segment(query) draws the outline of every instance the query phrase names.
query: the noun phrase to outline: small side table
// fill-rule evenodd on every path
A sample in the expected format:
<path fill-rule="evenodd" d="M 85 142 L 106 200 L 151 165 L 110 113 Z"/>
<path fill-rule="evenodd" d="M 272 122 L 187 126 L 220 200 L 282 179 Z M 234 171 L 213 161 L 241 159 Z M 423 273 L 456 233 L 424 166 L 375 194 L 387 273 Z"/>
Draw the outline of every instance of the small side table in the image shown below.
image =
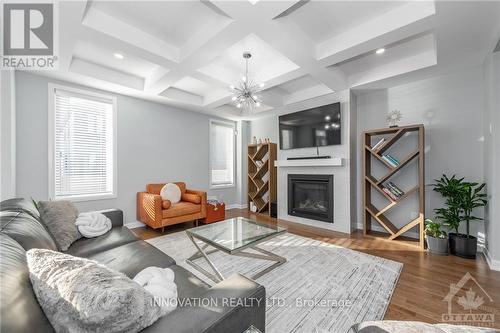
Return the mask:
<path fill-rule="evenodd" d="M 207 203 L 206 216 L 206 218 L 201 220 L 202 224 L 207 224 L 220 221 L 225 220 L 225 204 L 223 203 L 211 204 L 213 203 Z"/>

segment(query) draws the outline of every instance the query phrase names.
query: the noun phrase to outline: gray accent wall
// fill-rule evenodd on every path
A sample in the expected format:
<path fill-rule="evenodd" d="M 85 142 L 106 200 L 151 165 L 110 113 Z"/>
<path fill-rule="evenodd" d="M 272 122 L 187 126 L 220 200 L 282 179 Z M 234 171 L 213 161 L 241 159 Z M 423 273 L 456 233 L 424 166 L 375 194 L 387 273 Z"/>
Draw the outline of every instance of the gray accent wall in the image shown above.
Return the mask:
<path fill-rule="evenodd" d="M 358 136 L 361 137 L 363 131 L 386 127 L 386 113 L 396 109 L 402 113 L 401 125 L 425 124 L 425 148 L 426 218 L 434 217 L 434 209 L 443 206 L 443 198 L 432 190 L 431 184 L 444 173 L 464 177 L 471 181 L 483 181 L 483 128 L 482 111 L 484 107 L 484 87 L 481 67 L 477 66 L 446 75 L 427 79 L 376 91 L 358 93 L 357 103 L 358 115 Z M 414 219 L 418 211 L 418 201 L 415 194 L 386 215 L 398 228 Z M 417 182 L 416 159 L 391 179 L 404 190 L 413 187 Z M 411 135 L 402 139 L 387 152 L 400 160 L 417 147 L 416 137 Z M 362 229 L 362 183 L 358 182 L 358 227 Z M 483 223 L 473 223 L 472 231 L 484 239 Z M 362 177 L 361 162 L 361 139 L 358 145 L 358 177 Z M 381 197 L 377 196 L 372 199 L 382 207 Z M 406 235 L 415 236 L 419 235 L 414 232 Z M 376 168 L 374 173 L 381 172 Z"/>
<path fill-rule="evenodd" d="M 119 208 L 123 210 L 125 223 L 136 223 L 136 192 L 144 190 L 147 183 L 175 181 L 186 181 L 188 188 L 206 190 L 210 196 L 216 196 L 224 201 L 228 205 L 239 205 L 241 199 L 237 187 L 209 190 L 209 119 L 213 118 L 208 115 L 184 110 L 127 96 L 99 91 L 117 97 L 117 171 L 118 175 L 117 190 L 118 197 L 114 199 L 78 202 L 77 207 L 82 211 L 111 208 Z M 48 198 L 48 82 L 96 91 L 96 90 L 23 72 L 16 72 L 16 105 L 17 173 L 16 178 L 17 196 L 44 200 Z"/>

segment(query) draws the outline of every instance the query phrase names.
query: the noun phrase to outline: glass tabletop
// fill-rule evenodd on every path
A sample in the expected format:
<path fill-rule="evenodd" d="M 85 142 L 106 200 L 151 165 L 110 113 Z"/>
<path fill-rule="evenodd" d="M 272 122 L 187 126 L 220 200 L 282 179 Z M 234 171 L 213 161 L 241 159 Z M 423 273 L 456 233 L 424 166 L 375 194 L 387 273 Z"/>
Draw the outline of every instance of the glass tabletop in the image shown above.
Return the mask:
<path fill-rule="evenodd" d="M 264 224 L 241 217 L 238 217 L 186 230 L 189 235 L 202 240 L 212 246 L 230 252 L 236 251 L 269 238 L 273 237 L 286 231 L 286 229 L 278 226 Z"/>

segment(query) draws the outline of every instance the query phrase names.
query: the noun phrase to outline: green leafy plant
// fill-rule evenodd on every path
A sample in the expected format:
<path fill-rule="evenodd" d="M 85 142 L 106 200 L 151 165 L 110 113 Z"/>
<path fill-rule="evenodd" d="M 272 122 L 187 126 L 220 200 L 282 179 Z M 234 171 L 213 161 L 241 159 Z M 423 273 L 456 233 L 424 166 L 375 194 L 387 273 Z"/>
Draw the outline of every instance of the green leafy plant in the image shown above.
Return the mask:
<path fill-rule="evenodd" d="M 464 191 L 462 192 L 461 201 L 462 216 L 462 220 L 466 222 L 466 228 L 467 238 L 470 238 L 470 221 L 484 220 L 479 217 L 473 216 L 473 212 L 475 208 L 483 207 L 487 205 L 487 193 L 482 192 L 486 184 L 484 183 L 481 184 L 477 183 L 465 183 Z"/>
<path fill-rule="evenodd" d="M 445 203 L 446 207 L 435 209 L 436 217 L 442 221 L 444 225 L 452 229 L 459 235 L 458 230 L 461 222 L 466 222 L 466 232 L 467 238 L 470 238 L 470 222 L 483 219 L 473 215 L 473 211 L 477 208 L 486 206 L 487 202 L 487 194 L 483 192 L 486 184 L 482 184 L 464 181 L 464 178 L 458 178 L 454 175 L 450 178 L 444 174 L 440 179 L 435 181 L 433 190 L 441 194 L 446 199 Z"/>
<path fill-rule="evenodd" d="M 435 209 L 436 218 L 442 221 L 444 225 L 453 230 L 458 234 L 458 230 L 461 220 L 461 201 L 462 193 L 464 190 L 464 178 L 456 178 L 455 174 L 451 178 L 445 175 L 443 175 L 439 180 L 435 180 L 433 190 L 441 194 L 446 199 L 445 208 L 441 208 Z"/>
<path fill-rule="evenodd" d="M 447 235 L 445 231 L 441 230 L 442 225 L 441 224 L 430 219 L 426 219 L 425 222 L 425 231 L 426 235 L 431 237 L 444 239 Z"/>

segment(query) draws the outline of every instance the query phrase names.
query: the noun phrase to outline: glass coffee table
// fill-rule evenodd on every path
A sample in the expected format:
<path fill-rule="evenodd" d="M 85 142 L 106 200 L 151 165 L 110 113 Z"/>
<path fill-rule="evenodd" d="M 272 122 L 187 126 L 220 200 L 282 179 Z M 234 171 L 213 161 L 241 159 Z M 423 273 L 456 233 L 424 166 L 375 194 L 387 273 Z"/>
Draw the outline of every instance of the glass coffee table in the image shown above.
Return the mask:
<path fill-rule="evenodd" d="M 256 246 L 287 231 L 285 228 L 260 223 L 242 217 L 238 217 L 219 222 L 186 230 L 187 235 L 198 251 L 186 260 L 188 264 L 208 277 L 216 283 L 224 280 L 224 277 L 209 258 L 209 254 L 213 253 L 217 251 L 221 251 L 229 255 L 267 260 L 275 263 L 250 277 L 255 279 L 267 273 L 286 262 L 285 258 Z M 208 271 L 195 262 L 198 259 L 205 260 L 213 271 L 212 273 Z M 212 248 L 207 251 L 208 246 Z M 249 252 L 250 249 L 256 252 Z"/>

